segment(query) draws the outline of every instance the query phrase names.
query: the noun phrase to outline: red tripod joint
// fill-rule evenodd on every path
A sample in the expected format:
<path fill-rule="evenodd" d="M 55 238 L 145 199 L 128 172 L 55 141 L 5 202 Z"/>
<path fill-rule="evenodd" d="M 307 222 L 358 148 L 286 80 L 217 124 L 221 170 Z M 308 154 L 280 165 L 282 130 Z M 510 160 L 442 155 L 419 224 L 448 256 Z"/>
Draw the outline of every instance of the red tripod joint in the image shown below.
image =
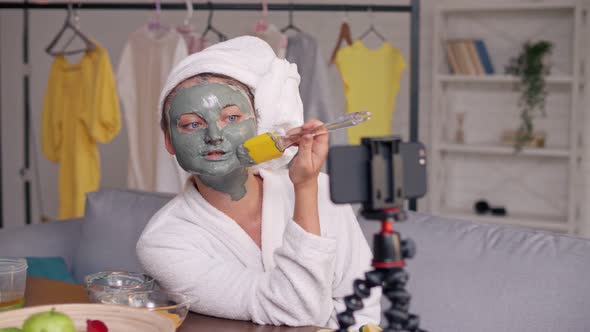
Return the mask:
<path fill-rule="evenodd" d="M 400 268 L 405 266 L 405 261 L 403 260 L 399 261 L 389 262 L 377 262 L 373 261 L 372 266 L 376 268 Z"/>
<path fill-rule="evenodd" d="M 392 234 L 394 233 L 393 222 L 390 220 L 383 220 L 381 226 L 381 233 L 386 234 Z"/>

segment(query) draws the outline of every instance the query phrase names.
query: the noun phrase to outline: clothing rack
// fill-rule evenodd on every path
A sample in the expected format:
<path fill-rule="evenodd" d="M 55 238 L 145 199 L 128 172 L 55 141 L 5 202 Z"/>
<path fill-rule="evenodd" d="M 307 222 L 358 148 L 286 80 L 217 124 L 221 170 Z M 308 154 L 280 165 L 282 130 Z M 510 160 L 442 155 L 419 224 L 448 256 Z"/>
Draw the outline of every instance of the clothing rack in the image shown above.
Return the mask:
<path fill-rule="evenodd" d="M 349 4 L 267 4 L 268 11 L 310 11 L 375 12 L 410 13 L 410 107 L 409 140 L 413 142 L 418 141 L 419 127 L 419 70 L 420 49 L 419 45 L 420 25 L 420 0 L 410 0 L 409 5 L 371 5 Z M 30 163 L 30 113 L 29 78 L 30 74 L 29 65 L 29 10 L 41 10 L 56 9 L 67 10 L 69 2 L 33 3 L 25 0 L 21 2 L 0 2 L 0 9 L 23 9 L 23 53 L 24 77 L 23 81 L 24 87 L 25 112 L 24 117 L 24 139 L 25 143 L 24 160 L 24 165 L 21 171 L 21 175 L 24 179 L 25 205 L 25 224 L 31 224 L 31 185 L 29 173 Z M 155 10 L 154 3 L 96 2 L 81 2 L 75 6 L 80 10 Z M 192 3 L 193 10 L 211 10 L 218 11 L 222 10 L 239 11 L 260 11 L 262 8 L 261 4 L 253 3 L 207 3 Z M 161 10 L 186 10 L 186 3 L 160 3 Z M 409 202 L 409 209 L 416 211 L 416 200 L 412 198 Z M 0 213 L 0 228 L 3 224 L 2 213 Z M 0 197 L 2 197 L 2 189 L 0 185 Z M 2 204 L 0 200 L 0 212 L 2 211 Z M 0 154 L 0 170 L 2 160 Z"/>

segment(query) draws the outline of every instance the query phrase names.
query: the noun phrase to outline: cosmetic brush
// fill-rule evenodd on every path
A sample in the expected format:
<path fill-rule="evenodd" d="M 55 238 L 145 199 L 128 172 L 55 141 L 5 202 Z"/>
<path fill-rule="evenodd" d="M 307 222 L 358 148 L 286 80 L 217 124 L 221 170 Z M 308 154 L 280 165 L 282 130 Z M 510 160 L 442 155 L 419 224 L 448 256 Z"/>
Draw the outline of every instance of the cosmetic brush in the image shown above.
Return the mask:
<path fill-rule="evenodd" d="M 342 116 L 332 122 L 328 123 L 306 130 L 302 130 L 294 134 L 288 135 L 280 135 L 268 132 L 258 135 L 247 140 L 242 145 L 246 151 L 247 164 L 257 164 L 277 158 L 283 155 L 284 151 L 288 148 L 298 143 L 304 135 L 311 134 L 314 136 L 328 133 L 332 131 L 357 125 L 370 119 L 371 114 L 367 111 L 360 111 L 358 112 L 350 113 Z"/>

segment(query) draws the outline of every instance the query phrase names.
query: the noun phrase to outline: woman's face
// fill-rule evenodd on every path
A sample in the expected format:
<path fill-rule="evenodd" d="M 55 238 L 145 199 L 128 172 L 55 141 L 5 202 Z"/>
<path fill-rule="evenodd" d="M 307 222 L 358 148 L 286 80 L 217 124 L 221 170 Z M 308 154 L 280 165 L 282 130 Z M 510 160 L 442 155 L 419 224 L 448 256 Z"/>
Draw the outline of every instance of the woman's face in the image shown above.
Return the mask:
<path fill-rule="evenodd" d="M 238 168 L 243 167 L 237 157 L 237 149 L 246 140 L 256 135 L 256 124 L 254 110 L 246 93 L 237 87 L 218 82 L 204 82 L 191 87 L 182 89 L 173 99 L 168 114 L 170 119 L 169 124 L 170 139 L 180 166 L 189 173 L 200 175 L 215 176 L 225 176 Z"/>

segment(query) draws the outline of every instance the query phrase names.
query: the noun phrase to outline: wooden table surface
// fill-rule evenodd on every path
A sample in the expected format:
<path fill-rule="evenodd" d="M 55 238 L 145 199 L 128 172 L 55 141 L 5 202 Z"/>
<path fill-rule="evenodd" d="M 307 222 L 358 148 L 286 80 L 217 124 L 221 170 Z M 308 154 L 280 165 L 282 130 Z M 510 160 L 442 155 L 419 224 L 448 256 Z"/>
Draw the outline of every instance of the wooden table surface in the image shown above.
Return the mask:
<path fill-rule="evenodd" d="M 25 306 L 30 307 L 30 306 L 54 304 L 81 303 L 89 303 L 84 287 L 80 285 L 47 279 L 34 277 L 28 277 L 27 281 L 25 297 Z M 315 332 L 319 329 L 315 327 L 293 327 L 277 326 L 259 325 L 249 322 L 216 318 L 189 312 L 189 314 L 177 332 L 231 332 L 237 331 L 248 332 Z"/>

